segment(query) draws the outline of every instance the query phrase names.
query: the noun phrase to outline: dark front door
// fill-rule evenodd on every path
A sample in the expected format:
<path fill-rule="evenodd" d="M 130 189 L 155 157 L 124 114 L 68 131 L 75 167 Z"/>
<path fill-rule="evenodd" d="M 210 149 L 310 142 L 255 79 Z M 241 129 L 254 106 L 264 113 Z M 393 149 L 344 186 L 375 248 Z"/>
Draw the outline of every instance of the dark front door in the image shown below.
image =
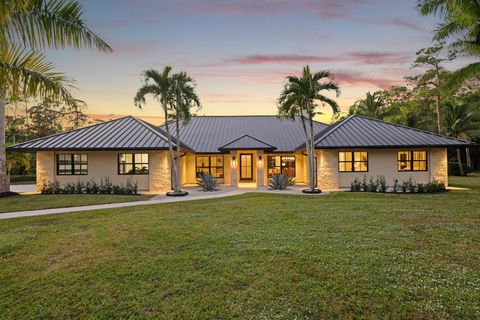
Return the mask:
<path fill-rule="evenodd" d="M 240 180 L 253 180 L 253 154 L 240 154 Z"/>

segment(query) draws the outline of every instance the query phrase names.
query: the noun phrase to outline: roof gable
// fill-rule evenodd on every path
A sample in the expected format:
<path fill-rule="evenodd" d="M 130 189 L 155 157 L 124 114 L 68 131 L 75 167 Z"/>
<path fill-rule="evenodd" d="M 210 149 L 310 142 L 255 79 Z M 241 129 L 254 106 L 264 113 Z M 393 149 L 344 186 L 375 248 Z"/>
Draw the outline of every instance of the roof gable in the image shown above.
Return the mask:
<path fill-rule="evenodd" d="M 121 118 L 70 131 L 36 139 L 9 147 L 8 149 L 14 151 L 58 150 L 119 150 L 142 149 L 166 149 L 168 146 L 166 137 L 156 128 L 147 124 L 141 120 L 131 116 Z"/>
<path fill-rule="evenodd" d="M 246 149 L 253 150 L 275 150 L 276 147 L 264 142 L 249 135 L 244 135 L 230 142 L 223 146 L 218 148 L 220 150 L 248 150 Z"/>
<path fill-rule="evenodd" d="M 357 147 L 372 148 L 405 147 L 433 147 L 466 146 L 470 144 L 469 142 L 418 129 L 385 122 L 380 120 L 357 115 L 353 115 L 335 124 L 325 130 L 315 141 L 315 147 L 320 148 L 353 148 Z"/>

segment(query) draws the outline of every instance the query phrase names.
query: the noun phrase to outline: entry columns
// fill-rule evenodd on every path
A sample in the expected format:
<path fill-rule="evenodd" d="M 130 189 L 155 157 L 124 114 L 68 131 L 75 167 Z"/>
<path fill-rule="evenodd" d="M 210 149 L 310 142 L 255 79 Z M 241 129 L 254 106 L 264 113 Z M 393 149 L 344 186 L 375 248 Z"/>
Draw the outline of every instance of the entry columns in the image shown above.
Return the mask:
<path fill-rule="evenodd" d="M 258 150 L 256 154 L 257 156 L 256 162 L 256 166 L 257 170 L 256 175 L 257 186 L 263 186 L 265 185 L 264 176 L 264 161 L 265 163 L 264 155 L 264 151 L 262 150 Z"/>
<path fill-rule="evenodd" d="M 237 187 L 238 185 L 238 173 L 237 175 L 238 170 L 238 166 L 239 160 L 237 157 L 237 151 L 235 151 L 231 150 L 230 153 L 231 162 L 230 163 L 230 170 L 231 186 L 233 187 Z"/>

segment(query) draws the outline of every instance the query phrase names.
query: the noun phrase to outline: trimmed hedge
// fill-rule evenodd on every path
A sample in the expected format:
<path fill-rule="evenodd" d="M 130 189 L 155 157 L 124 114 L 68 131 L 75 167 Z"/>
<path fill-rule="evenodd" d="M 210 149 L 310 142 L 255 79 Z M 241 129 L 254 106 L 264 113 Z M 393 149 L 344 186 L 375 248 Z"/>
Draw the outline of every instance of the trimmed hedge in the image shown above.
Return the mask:
<path fill-rule="evenodd" d="M 138 194 L 138 182 L 133 182 L 131 178 L 127 179 L 126 184 L 117 185 L 113 185 L 107 176 L 98 183 L 92 180 L 85 182 L 79 180 L 76 182 L 68 182 L 63 185 L 58 181 L 54 181 L 52 182 L 48 181 L 43 184 L 41 190 L 41 194 L 106 194 L 129 195 L 134 195 Z"/>
<path fill-rule="evenodd" d="M 355 178 L 350 187 L 350 191 L 355 192 L 379 192 L 384 193 L 388 192 L 395 193 L 431 193 L 442 192 L 446 190 L 445 183 L 434 179 L 432 182 L 424 184 L 422 183 L 417 183 L 411 178 L 401 183 L 396 179 L 394 180 L 394 184 L 390 187 L 386 184 L 386 180 L 384 176 L 377 176 L 375 180 L 372 176 L 368 181 L 365 174 L 362 181 L 357 178 Z"/>

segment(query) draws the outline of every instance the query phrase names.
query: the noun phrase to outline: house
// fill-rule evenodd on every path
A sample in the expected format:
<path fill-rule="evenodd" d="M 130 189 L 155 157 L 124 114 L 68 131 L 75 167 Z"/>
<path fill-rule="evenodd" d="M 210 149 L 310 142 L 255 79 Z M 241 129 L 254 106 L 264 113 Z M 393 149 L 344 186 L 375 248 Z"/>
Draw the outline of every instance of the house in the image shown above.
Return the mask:
<path fill-rule="evenodd" d="M 280 172 L 294 177 L 297 183 L 308 183 L 308 174 L 304 135 L 300 119 L 284 120 L 274 116 L 197 116 L 180 128 L 181 144 L 181 185 L 194 184 L 198 175 L 203 172 L 211 173 L 221 184 L 237 186 L 247 183 L 263 186 L 271 175 Z M 401 182 L 410 178 L 421 184 L 437 179 L 448 184 L 447 165 L 447 147 L 468 147 L 471 143 L 433 133 L 356 115 L 353 115 L 332 125 L 314 121 L 313 128 L 315 137 L 316 179 L 319 188 L 329 190 L 349 187 L 354 178 L 385 176 L 388 184 L 393 184 L 394 178 Z M 14 151 L 37 152 L 37 190 L 46 182 L 56 180 L 62 183 L 80 180 L 87 181 L 92 179 L 98 182 L 101 178 L 108 177 L 115 184 L 125 183 L 129 177 L 137 181 L 140 190 L 155 192 L 171 189 L 167 140 L 164 126 L 158 127 L 131 116 L 118 119 L 63 133 L 48 136 L 12 146 L 7 150 Z M 171 132 L 175 132 L 175 124 L 170 124 Z"/>

